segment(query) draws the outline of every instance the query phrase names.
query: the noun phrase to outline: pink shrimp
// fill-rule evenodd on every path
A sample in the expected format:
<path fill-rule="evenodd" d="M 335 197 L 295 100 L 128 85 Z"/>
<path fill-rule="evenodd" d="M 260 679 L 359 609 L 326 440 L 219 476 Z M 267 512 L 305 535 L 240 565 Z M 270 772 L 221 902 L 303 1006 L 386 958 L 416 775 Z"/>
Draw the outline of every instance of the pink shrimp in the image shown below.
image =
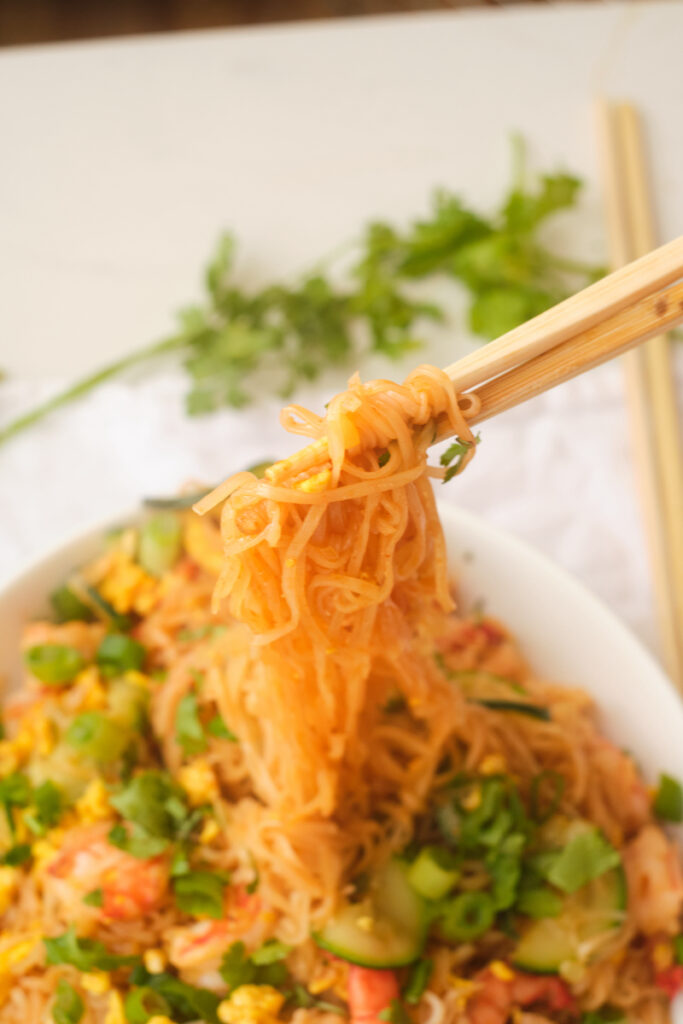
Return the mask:
<path fill-rule="evenodd" d="M 509 980 L 504 980 L 488 968 L 478 974 L 476 979 L 481 986 L 475 993 L 468 1003 L 467 1010 L 469 1024 L 506 1024 L 513 1010 L 535 1004 L 542 1004 L 552 1011 L 574 1007 L 574 1000 L 565 983 L 558 978 L 532 975 L 509 971 L 512 976 Z"/>
<path fill-rule="evenodd" d="M 351 1024 L 382 1024 L 378 1014 L 389 1007 L 392 1001 L 399 998 L 399 986 L 395 971 L 372 969 L 351 965 L 349 968 L 347 986 Z"/>
<path fill-rule="evenodd" d="M 112 824 L 104 822 L 70 831 L 60 852 L 46 866 L 45 887 L 69 919 L 74 915 L 92 918 L 93 913 L 103 920 L 131 920 L 145 915 L 156 909 L 163 903 L 168 887 L 168 864 L 165 857 L 138 859 L 110 844 L 106 838 Z M 83 897 L 100 889 L 103 896 L 101 906 L 94 908 L 83 904 Z"/>
<path fill-rule="evenodd" d="M 169 933 L 168 952 L 171 963 L 181 970 L 197 968 L 207 971 L 217 968 L 223 955 L 232 943 L 239 940 L 243 941 L 248 949 L 253 949 L 262 944 L 272 930 L 272 917 L 264 908 L 259 896 L 249 894 L 242 888 L 227 889 L 225 904 L 225 917 L 219 920 L 203 920 L 175 928 Z"/>
<path fill-rule="evenodd" d="M 678 853 L 659 827 L 648 824 L 624 849 L 622 855 L 628 883 L 629 910 L 638 928 L 648 936 L 662 932 L 673 935 L 679 931 L 679 919 L 683 903 L 683 880 Z"/>
<path fill-rule="evenodd" d="M 596 774 L 609 801 L 611 812 L 627 835 L 632 834 L 648 822 L 651 818 L 651 799 L 648 789 L 640 776 L 632 758 L 603 737 L 596 737 L 593 755 L 591 761 L 591 771 Z"/>

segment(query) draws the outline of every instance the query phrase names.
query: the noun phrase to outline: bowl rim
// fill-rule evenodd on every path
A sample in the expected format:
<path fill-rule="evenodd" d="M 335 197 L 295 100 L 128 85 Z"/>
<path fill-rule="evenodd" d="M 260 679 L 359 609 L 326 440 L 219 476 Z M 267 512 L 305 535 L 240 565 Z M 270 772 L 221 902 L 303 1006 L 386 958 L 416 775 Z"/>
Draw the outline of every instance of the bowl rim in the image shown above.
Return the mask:
<path fill-rule="evenodd" d="M 576 600 L 585 604 L 607 632 L 622 634 L 620 642 L 629 648 L 633 657 L 639 660 L 645 672 L 656 677 L 671 691 L 680 696 L 674 684 L 653 653 L 644 643 L 601 598 L 596 595 L 578 578 L 528 541 L 509 531 L 487 521 L 484 517 L 453 504 L 436 500 L 438 513 L 446 534 L 455 528 L 456 536 L 458 522 L 465 523 L 469 530 L 478 532 L 492 545 L 503 545 L 543 574 L 554 579 L 555 583 Z M 30 578 L 44 569 L 47 573 L 50 562 L 65 556 L 69 549 L 84 545 L 140 518 L 145 512 L 141 502 L 137 507 L 129 507 L 118 513 L 94 521 L 66 534 L 56 541 L 44 545 L 28 562 L 20 572 L 0 578 L 0 606 L 11 597 L 13 591 L 21 589 Z M 449 547 L 449 564 L 455 555 Z"/>

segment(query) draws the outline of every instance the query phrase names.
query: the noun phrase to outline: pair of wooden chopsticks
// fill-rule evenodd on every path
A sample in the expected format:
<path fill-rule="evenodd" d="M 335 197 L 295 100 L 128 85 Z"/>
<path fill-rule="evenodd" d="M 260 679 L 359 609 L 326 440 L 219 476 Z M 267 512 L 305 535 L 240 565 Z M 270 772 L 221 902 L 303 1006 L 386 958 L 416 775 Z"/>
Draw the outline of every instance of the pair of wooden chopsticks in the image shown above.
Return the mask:
<path fill-rule="evenodd" d="M 672 678 L 683 693 L 683 462 L 669 338 L 657 333 L 646 345 L 629 353 L 624 360 L 625 380 L 631 425 L 634 460 L 649 542 L 655 600 L 665 663 Z M 651 190 L 649 185 L 642 128 L 638 113 L 631 104 L 602 102 L 599 107 L 599 125 L 603 164 L 606 215 L 612 265 L 618 267 L 652 249 L 656 243 Z"/>
<path fill-rule="evenodd" d="M 468 418 L 472 423 L 480 422 L 574 377 L 683 322 L 683 241 L 682 237 L 625 266 L 484 347 L 445 368 L 460 393 L 477 395 L 480 402 L 479 412 Z"/>
<path fill-rule="evenodd" d="M 478 402 L 462 404 L 468 421 L 475 424 L 514 406 L 614 357 L 671 327 L 683 323 L 683 241 L 681 237 L 620 269 L 552 308 L 444 369 L 463 397 L 476 396 Z M 266 471 L 266 478 L 272 482 L 323 469 L 329 463 L 326 438 L 322 437 Z M 442 441 L 449 434 L 437 424 L 436 441 Z"/>
<path fill-rule="evenodd" d="M 682 237 L 634 261 L 445 369 L 464 398 L 476 395 L 477 403 L 466 401 L 463 405 L 468 421 L 476 424 L 574 377 L 683 322 L 683 241 Z M 266 479 L 274 481 L 324 469 L 329 462 L 326 438 L 322 437 L 266 471 Z M 440 441 L 449 435 L 438 424 L 435 440 Z"/>

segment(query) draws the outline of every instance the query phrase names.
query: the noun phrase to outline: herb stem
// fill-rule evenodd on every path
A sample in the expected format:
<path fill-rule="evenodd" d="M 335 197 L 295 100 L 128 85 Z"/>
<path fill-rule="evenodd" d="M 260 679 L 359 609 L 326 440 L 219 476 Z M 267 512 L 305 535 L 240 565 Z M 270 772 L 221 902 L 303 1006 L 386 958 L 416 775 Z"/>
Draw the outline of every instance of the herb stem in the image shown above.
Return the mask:
<path fill-rule="evenodd" d="M 56 410 L 87 394 L 108 380 L 135 366 L 152 360 L 170 352 L 175 351 L 188 345 L 186 336 L 174 336 L 153 343 L 115 361 L 108 364 L 92 374 L 86 376 L 36 407 L 29 412 L 16 418 L 0 430 L 0 446 L 29 427 L 34 425 Z"/>

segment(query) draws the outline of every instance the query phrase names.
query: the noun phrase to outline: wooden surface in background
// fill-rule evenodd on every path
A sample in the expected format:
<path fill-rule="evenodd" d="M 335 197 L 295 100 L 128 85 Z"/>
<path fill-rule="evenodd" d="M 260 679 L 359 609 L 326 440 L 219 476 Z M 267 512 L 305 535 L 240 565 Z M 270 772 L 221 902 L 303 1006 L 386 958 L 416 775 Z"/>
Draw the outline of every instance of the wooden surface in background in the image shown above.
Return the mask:
<path fill-rule="evenodd" d="M 506 4 L 507 0 L 0 0 L 0 46 L 5 46 L 227 26 L 337 17 L 349 17 L 396 12 L 439 10 Z"/>

